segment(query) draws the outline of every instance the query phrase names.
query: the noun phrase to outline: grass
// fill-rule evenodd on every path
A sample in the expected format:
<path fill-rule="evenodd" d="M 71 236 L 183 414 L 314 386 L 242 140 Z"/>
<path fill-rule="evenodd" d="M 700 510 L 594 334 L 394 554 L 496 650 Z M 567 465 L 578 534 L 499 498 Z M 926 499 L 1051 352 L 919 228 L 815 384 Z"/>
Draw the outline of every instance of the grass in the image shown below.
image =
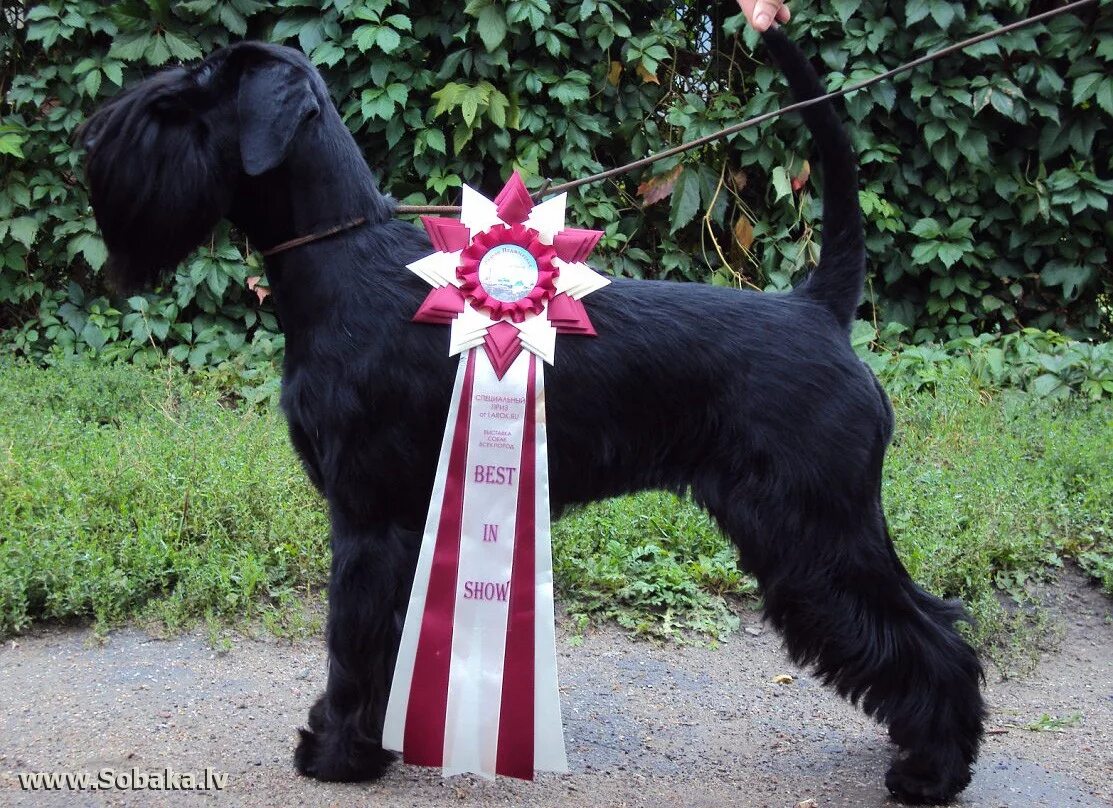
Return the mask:
<path fill-rule="evenodd" d="M 67 367 L 53 370 L 0 366 L 0 633 L 15 632 L 42 618 L 92 617 L 102 627 L 136 617 L 174 628 L 195 618 L 244 616 L 262 619 L 278 627 L 297 616 L 296 596 L 312 592 L 327 576 L 327 520 L 288 445 L 280 414 L 270 411 L 232 411 L 220 406 L 218 394 L 132 368 Z"/>
<path fill-rule="evenodd" d="M 696 634 L 720 640 L 739 624 L 728 599 L 757 594 L 756 583 L 737 569 L 735 552 L 709 517 L 691 503 L 664 492 L 650 492 L 584 507 L 566 516 L 553 527 L 554 575 L 565 608 L 581 628 L 593 619 L 611 619 L 640 634 L 681 637 Z"/>
<path fill-rule="evenodd" d="M 991 395 L 954 387 L 933 397 L 922 396 L 898 403 L 898 438 L 888 457 L 884 493 L 889 522 L 901 556 L 913 576 L 934 592 L 963 598 L 979 622 L 981 636 L 1005 639 L 1011 610 L 1003 607 L 1001 593 L 1022 604 L 1031 585 L 1072 558 L 1103 584 L 1106 592 L 1113 595 L 1109 566 L 1113 558 L 1113 476 L 1108 465 L 1113 454 L 1113 404 L 1087 405 L 1076 399 L 1058 404 L 1013 391 Z"/>
<path fill-rule="evenodd" d="M 1024 729 L 1035 732 L 1064 732 L 1069 728 L 1077 725 L 1081 722 L 1083 717 L 1081 713 L 1076 712 L 1066 716 L 1054 716 L 1044 713 L 1037 719 L 1025 725 Z"/>
<path fill-rule="evenodd" d="M 1055 403 L 1022 393 L 979 393 L 959 379 L 950 379 L 933 395 L 924 394 L 896 400 L 897 437 L 887 457 L 884 490 L 886 513 L 899 554 L 915 579 L 939 595 L 962 598 L 977 620 L 977 641 L 1004 659 L 1021 653 L 1042 616 L 1028 609 L 1031 586 L 1059 569 L 1068 558 L 1076 561 L 1113 595 L 1113 477 L 1108 466 L 1113 453 L 1113 404 Z M 736 573 L 727 543 L 694 505 L 663 494 L 651 493 L 588 507 L 558 523 L 554 534 L 557 579 L 564 584 L 565 606 L 582 620 L 592 617 L 612 618 L 638 631 L 661 635 L 688 628 L 719 637 L 733 626 L 724 596 L 752 594 L 752 581 Z"/>
<path fill-rule="evenodd" d="M 279 633 L 306 629 L 304 604 L 317 604 L 328 568 L 327 522 L 322 503 L 309 486 L 287 442 L 281 415 L 270 409 L 235 409 L 225 406 L 220 391 L 190 379 L 127 367 L 67 366 L 45 370 L 0 363 L 0 635 L 20 632 L 37 620 L 90 618 L 102 629 L 133 618 L 171 630 L 201 620 L 211 629 L 252 619 Z M 1113 404 L 1049 403 L 1024 393 L 980 393 L 961 377 L 941 382 L 934 393 L 896 400 L 899 429 L 886 468 L 885 501 L 897 548 L 913 576 L 938 594 L 963 597 L 979 620 L 981 644 L 1020 643 L 1027 618 L 1011 606 L 1033 584 L 1073 558 L 1113 595 Z M 657 492 L 586 507 L 564 518 L 554 528 L 555 571 L 560 602 L 579 624 L 612 619 L 635 632 L 657 636 L 719 638 L 737 626 L 737 599 L 755 595 L 754 583 L 735 568 L 733 551 L 708 518 L 688 502 Z"/>

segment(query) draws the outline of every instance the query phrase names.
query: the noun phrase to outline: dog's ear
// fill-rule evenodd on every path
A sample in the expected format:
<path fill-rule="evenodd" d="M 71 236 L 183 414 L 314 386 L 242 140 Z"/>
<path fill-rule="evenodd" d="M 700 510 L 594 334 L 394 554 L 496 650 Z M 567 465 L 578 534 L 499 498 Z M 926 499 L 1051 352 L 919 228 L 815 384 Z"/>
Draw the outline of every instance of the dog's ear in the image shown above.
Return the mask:
<path fill-rule="evenodd" d="M 281 61 L 269 61 L 245 69 L 239 84 L 238 107 L 241 158 L 244 170 L 249 176 L 256 176 L 274 168 L 283 161 L 300 126 L 307 120 L 317 115 L 320 110 L 306 71 Z"/>

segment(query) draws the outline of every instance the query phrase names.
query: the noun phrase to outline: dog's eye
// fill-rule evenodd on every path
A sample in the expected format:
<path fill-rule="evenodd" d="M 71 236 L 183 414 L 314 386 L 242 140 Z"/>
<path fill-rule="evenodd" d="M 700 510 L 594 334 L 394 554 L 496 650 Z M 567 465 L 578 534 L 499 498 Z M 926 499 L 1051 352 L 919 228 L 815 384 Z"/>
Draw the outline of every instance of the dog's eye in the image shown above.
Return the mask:
<path fill-rule="evenodd" d="M 180 94 L 166 95 L 152 100 L 149 107 L 152 112 L 170 120 L 184 120 L 192 117 L 195 110 L 190 99 L 185 92 Z"/>

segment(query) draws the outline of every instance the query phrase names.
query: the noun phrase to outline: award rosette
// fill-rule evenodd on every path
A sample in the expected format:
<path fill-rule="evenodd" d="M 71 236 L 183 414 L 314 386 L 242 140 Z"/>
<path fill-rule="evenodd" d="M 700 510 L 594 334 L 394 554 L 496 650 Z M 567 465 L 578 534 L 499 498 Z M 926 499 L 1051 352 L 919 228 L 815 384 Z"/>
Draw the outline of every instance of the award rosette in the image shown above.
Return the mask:
<path fill-rule="evenodd" d="M 406 763 L 440 767 L 445 775 L 464 773 L 532 779 L 535 771 L 568 771 L 557 682 L 543 367 L 554 362 L 557 333 L 596 336 L 581 298 L 610 282 L 583 263 L 602 235 L 599 231 L 565 228 L 566 194 L 535 205 L 516 172 L 493 201 L 464 186 L 460 220 L 422 217 L 435 252 L 407 266 L 433 287 L 413 318 L 415 322 L 450 325 L 449 353 L 460 359 L 385 720 L 383 747 L 401 752 Z"/>

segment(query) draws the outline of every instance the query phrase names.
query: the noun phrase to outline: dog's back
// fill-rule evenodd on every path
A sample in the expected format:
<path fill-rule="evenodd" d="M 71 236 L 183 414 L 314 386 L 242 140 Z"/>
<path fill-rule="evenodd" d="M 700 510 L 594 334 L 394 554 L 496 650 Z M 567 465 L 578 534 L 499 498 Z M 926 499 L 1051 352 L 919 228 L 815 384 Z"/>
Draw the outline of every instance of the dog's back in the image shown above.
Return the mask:
<path fill-rule="evenodd" d="M 969 782 L 984 717 L 977 656 L 953 626 L 963 611 L 920 589 L 904 570 L 888 536 L 881 501 L 881 471 L 892 418 L 881 389 L 845 338 L 864 282 L 864 242 L 853 151 L 831 104 L 824 101 L 802 113 L 819 150 L 824 190 L 823 250 L 819 267 L 791 294 L 769 294 L 698 284 L 616 278 L 587 302 L 598 338 L 561 337 L 558 361 L 544 371 L 550 502 L 556 512 L 571 504 L 649 488 L 689 491 L 736 543 L 741 563 L 760 580 L 767 618 L 782 632 L 791 656 L 886 725 L 900 752 L 885 780 L 891 792 L 912 802 L 945 803 Z M 264 249 L 363 216 L 365 223 L 266 257 L 267 278 L 287 336 L 282 399 L 295 447 L 328 501 L 332 525 L 328 687 L 309 715 L 295 757 L 299 772 L 325 780 L 361 780 L 381 777 L 392 756 L 379 743 L 399 634 L 433 484 L 457 362 L 447 355 L 447 328 L 411 323 L 429 287 L 404 265 L 432 250 L 424 233 L 391 217 L 391 210 L 317 74 L 304 56 L 269 45 L 241 43 L 213 54 L 204 64 L 149 79 L 110 105 L 85 131 L 94 204 L 113 258 L 127 279 L 154 283 L 226 216 Z M 823 94 L 819 80 L 803 56 L 779 31 L 764 37 L 799 99 Z"/>
<path fill-rule="evenodd" d="M 818 149 L 823 171 L 823 234 L 821 258 L 818 268 L 795 290 L 799 294 L 809 296 L 828 307 L 841 325 L 848 328 L 857 308 L 866 272 L 863 225 L 858 196 L 856 159 L 848 135 L 829 100 L 804 108 L 801 113 Z M 764 41 L 775 61 L 786 77 L 795 97 L 801 101 L 821 96 L 825 91 L 815 71 L 798 47 L 780 29 L 772 29 L 764 34 Z"/>

